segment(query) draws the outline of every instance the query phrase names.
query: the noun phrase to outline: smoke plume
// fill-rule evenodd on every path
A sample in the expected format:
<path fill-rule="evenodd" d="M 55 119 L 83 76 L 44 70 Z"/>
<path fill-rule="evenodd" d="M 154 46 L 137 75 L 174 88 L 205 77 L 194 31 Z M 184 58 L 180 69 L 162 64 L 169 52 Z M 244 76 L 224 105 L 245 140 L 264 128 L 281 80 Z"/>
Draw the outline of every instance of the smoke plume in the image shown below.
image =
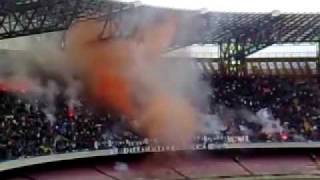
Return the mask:
<path fill-rule="evenodd" d="M 29 38 L 20 43 L 27 44 L 21 56 L 12 55 L 13 62 L 1 64 L 0 69 L 0 83 L 9 84 L 22 84 L 29 90 L 24 97 L 32 101 L 38 99 L 44 100 L 46 105 L 42 110 L 53 124 L 56 119 L 55 115 L 56 109 L 56 97 L 62 95 L 66 98 L 69 108 L 73 109 L 79 102 L 79 93 L 84 92 L 90 96 L 92 100 L 109 111 L 110 109 L 125 116 L 129 124 L 139 132 L 149 137 L 159 139 L 165 143 L 183 145 L 190 142 L 193 135 L 198 128 L 196 121 L 200 115 L 196 107 L 206 107 L 206 92 L 209 92 L 208 88 L 200 79 L 200 72 L 192 68 L 191 59 L 185 58 L 178 60 L 163 56 L 178 35 L 181 40 L 183 32 L 178 31 L 178 24 L 182 22 L 181 16 L 171 12 L 158 12 L 151 8 L 143 13 L 124 14 L 122 20 L 115 18 L 105 25 L 105 21 L 95 20 L 78 21 L 71 26 L 65 34 L 65 40 L 62 48 L 62 34 L 42 36 L 40 41 L 35 38 Z"/>
<path fill-rule="evenodd" d="M 27 100 L 31 103 L 39 103 L 39 99 L 45 106 L 40 107 L 42 112 L 45 113 L 47 119 L 53 124 L 56 119 L 55 115 L 56 109 L 56 102 L 57 96 L 61 95 L 65 97 L 70 107 L 72 107 L 76 104 L 82 84 L 74 77 L 74 73 L 70 67 L 70 62 L 66 60 L 66 56 L 61 47 L 62 33 L 50 33 L 37 36 L 33 36 L 15 39 L 11 40 L 7 43 L 11 44 L 19 41 L 21 50 L 8 51 L 6 54 L 2 54 L 3 56 L 0 62 L 0 83 L 10 91 L 23 90 L 23 93 L 17 93 L 23 98 Z M 61 84 L 64 84 L 64 88 L 61 88 Z"/>
<path fill-rule="evenodd" d="M 110 22 L 105 26 L 104 22 L 93 20 L 79 22 L 70 27 L 66 35 L 66 44 L 65 49 L 68 55 L 68 59 L 72 61 L 73 67 L 79 71 L 89 93 L 97 102 L 117 112 L 125 114 L 131 120 L 129 123 L 138 130 L 149 137 L 161 139 L 163 143 L 174 143 L 180 145 L 190 142 L 192 136 L 197 128 L 196 120 L 198 112 L 193 106 L 194 103 L 200 103 L 196 99 L 196 91 L 200 78 L 199 73 L 192 71 L 191 64 L 186 59 L 184 64 L 190 64 L 182 66 L 172 59 L 164 58 L 162 55 L 172 42 L 177 32 L 178 17 L 174 14 L 170 14 L 162 15 L 154 14 L 153 16 L 135 26 L 130 25 L 131 32 L 127 32 L 122 37 L 120 32 L 124 31 L 125 26 L 116 22 Z M 98 39 L 103 31 L 103 39 Z"/>
<path fill-rule="evenodd" d="M 283 132 L 283 128 L 281 125 L 279 120 L 274 118 L 271 112 L 268 108 L 261 109 L 255 113 L 245 108 L 238 109 L 234 109 L 228 108 L 222 105 L 218 105 L 216 108 L 216 115 L 212 115 L 210 119 L 218 125 L 211 126 L 211 131 L 218 131 L 218 130 L 222 131 L 226 128 L 223 126 L 221 126 L 221 124 L 232 125 L 239 125 L 241 131 L 246 134 L 248 135 L 252 135 L 252 133 L 257 133 L 253 130 L 249 128 L 248 123 L 252 123 L 261 126 L 261 132 L 267 134 L 271 135 L 277 133 L 281 133 Z M 237 119 L 240 119 L 244 121 L 243 125 L 239 122 L 236 122 Z M 211 116 L 207 116 L 208 119 Z M 219 123 L 216 122 L 217 120 Z"/>

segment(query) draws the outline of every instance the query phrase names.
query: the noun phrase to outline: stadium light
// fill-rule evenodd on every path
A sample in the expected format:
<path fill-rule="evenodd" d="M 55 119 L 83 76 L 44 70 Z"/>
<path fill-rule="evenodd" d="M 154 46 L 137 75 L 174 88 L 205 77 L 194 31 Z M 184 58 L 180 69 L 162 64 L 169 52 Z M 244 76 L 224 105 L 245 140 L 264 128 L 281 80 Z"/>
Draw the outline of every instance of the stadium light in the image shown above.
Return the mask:
<path fill-rule="evenodd" d="M 320 4 L 319 0 L 303 0 L 305 1 L 297 0 L 237 0 L 196 0 L 198 1 L 190 0 L 140 0 L 142 4 L 154 6 L 182 9 L 196 10 L 201 9 L 207 9 L 211 11 L 234 12 L 273 12 L 274 10 L 278 10 L 285 13 L 294 12 L 298 13 L 299 12 L 303 12 L 305 13 L 309 12 L 320 13 Z M 118 0 L 125 2 L 132 2 L 135 0 Z"/>

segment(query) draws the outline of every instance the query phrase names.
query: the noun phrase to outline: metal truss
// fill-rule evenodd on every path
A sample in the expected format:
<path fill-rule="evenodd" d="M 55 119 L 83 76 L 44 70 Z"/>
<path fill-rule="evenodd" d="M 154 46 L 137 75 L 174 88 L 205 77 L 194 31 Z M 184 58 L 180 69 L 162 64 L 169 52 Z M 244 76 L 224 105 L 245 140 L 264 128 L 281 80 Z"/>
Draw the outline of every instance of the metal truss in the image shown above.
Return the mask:
<path fill-rule="evenodd" d="M 179 24 L 179 34 L 184 34 L 183 38 L 177 38 L 175 45 L 185 46 L 196 43 L 228 43 L 232 40 L 238 42 L 249 41 L 245 43 L 270 43 L 271 40 L 273 43 L 292 42 L 316 42 L 320 41 L 320 14 L 281 14 L 277 16 L 272 16 L 272 14 L 255 13 L 203 13 L 192 11 L 179 11 L 182 17 L 189 17 L 184 19 L 184 22 Z M 149 12 L 156 11 L 174 11 L 164 9 L 142 6 L 137 9 L 134 3 L 124 3 L 108 0 L 11 0 L 0 0 L 0 39 L 45 32 L 56 31 L 67 28 L 75 19 L 105 17 L 116 13 L 121 14 L 124 10 L 131 9 L 138 14 L 146 8 Z"/>
<path fill-rule="evenodd" d="M 76 19 L 98 17 L 105 16 L 112 13 L 118 12 L 124 9 L 131 7 L 132 5 L 128 4 L 118 3 L 110 1 L 94 0 L 15 0 L 0 0 L 0 39 L 11 38 L 15 37 L 48 32 L 64 30 Z"/>
<path fill-rule="evenodd" d="M 214 28 L 207 27 L 207 29 L 213 29 L 212 34 L 208 34 L 204 42 L 215 43 L 219 43 L 220 50 L 221 66 L 224 67 L 226 73 L 243 73 L 242 69 L 246 68 L 244 62 L 247 56 L 254 53 L 275 43 L 296 42 L 312 42 L 320 40 L 320 14 L 289 14 L 274 16 L 271 14 L 231 14 L 225 15 L 220 19 L 213 17 L 222 15 L 216 14 L 211 14 L 209 20 Z"/>
<path fill-rule="evenodd" d="M 231 39 L 240 38 L 246 34 L 251 33 L 250 37 L 254 39 L 254 36 L 262 31 L 264 32 L 264 37 L 260 39 L 260 43 L 270 42 L 271 41 L 274 43 L 284 43 L 307 42 L 318 42 L 320 39 L 320 14 L 282 14 L 275 16 L 271 14 L 257 14 L 235 13 L 210 13 L 202 17 L 207 19 L 208 23 L 207 22 L 206 33 L 203 37 L 203 42 L 210 43 L 226 42 Z"/>
<path fill-rule="evenodd" d="M 276 43 L 320 42 L 320 14 L 280 14 L 276 15 L 263 13 L 252 14 L 244 13 L 206 13 L 198 16 L 196 20 L 192 20 L 195 22 L 191 28 L 188 25 L 185 29 L 196 32 L 187 38 L 183 41 L 179 41 L 174 44 L 174 48 L 182 47 L 187 45 L 196 43 L 201 44 L 218 44 L 220 52 L 220 66 L 227 73 L 241 73 L 241 69 L 245 68 L 244 62 L 247 56 Z"/>
<path fill-rule="evenodd" d="M 270 13 L 222 13 L 214 12 L 204 13 L 193 11 L 176 11 L 176 14 L 180 16 L 182 20 L 178 26 L 178 34 L 170 49 L 173 49 L 194 44 L 219 44 L 220 48 L 220 66 L 224 68 L 226 73 L 239 73 L 244 67 L 244 62 L 247 56 L 271 45 L 277 43 L 314 42 L 320 42 L 320 14 L 278 14 L 274 15 Z M 136 20 L 146 18 L 150 13 L 172 11 L 172 10 L 141 6 L 138 9 L 134 3 L 124 3 L 108 0 L 0 0 L 0 39 L 10 38 L 34 34 L 63 30 L 67 29 L 75 20 L 94 18 L 99 18 L 105 21 L 105 28 L 108 28 L 110 20 L 117 20 L 125 22 L 130 22 L 133 17 Z M 103 34 L 104 29 L 100 38 L 104 38 Z M 320 57 L 319 59 L 319 71 L 320 69 Z"/>
<path fill-rule="evenodd" d="M 244 63 L 244 68 L 242 69 L 245 74 L 252 74 L 285 76 L 306 77 L 317 76 L 319 71 L 316 69 L 318 68 L 313 65 L 318 61 L 318 57 L 308 57 L 304 58 L 298 57 L 300 58 L 248 58 Z M 205 74 L 211 75 L 212 74 L 221 74 L 222 69 L 220 69 L 219 64 L 219 58 L 198 58 L 194 60 L 196 68 L 198 68 Z"/>

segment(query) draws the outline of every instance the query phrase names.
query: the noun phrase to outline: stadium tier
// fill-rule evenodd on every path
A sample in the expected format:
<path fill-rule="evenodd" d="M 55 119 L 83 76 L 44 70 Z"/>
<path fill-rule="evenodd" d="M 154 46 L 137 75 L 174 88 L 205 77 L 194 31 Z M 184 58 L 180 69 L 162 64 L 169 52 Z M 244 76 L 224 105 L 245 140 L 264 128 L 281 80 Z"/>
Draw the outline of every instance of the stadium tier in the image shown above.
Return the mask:
<path fill-rule="evenodd" d="M 256 76 L 242 77 L 213 75 L 205 78 L 211 84 L 210 107 L 209 113 L 205 115 L 199 122 L 202 127 L 193 140 L 193 145 L 182 148 L 191 149 L 217 149 L 229 146 L 233 144 L 243 144 L 244 149 L 248 143 L 269 143 L 316 142 L 320 141 L 319 130 L 320 106 L 319 85 L 317 78 L 296 80 L 291 78 L 273 76 L 262 77 Z M 81 99 L 71 110 L 63 94 L 58 94 L 56 97 L 54 114 L 47 113 L 50 108 L 44 98 L 23 99 L 23 95 L 29 91 L 25 87 L 1 85 L 0 100 L 1 123 L 0 127 L 1 143 L 0 150 L 1 160 L 7 160 L 25 157 L 30 157 L 60 153 L 67 153 L 88 150 L 121 149 L 122 153 L 137 152 L 175 151 L 181 148 L 169 144 L 162 146 L 157 139 L 151 139 L 137 134 L 128 127 L 124 116 L 118 116 L 106 111 L 98 113 L 87 101 Z"/>

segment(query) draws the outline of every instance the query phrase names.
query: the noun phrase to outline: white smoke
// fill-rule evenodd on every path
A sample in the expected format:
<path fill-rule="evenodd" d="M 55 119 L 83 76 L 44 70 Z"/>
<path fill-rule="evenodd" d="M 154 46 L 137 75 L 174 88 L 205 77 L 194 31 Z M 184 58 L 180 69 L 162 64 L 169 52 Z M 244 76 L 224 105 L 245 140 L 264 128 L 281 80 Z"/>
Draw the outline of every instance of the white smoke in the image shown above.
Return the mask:
<path fill-rule="evenodd" d="M 15 84 L 25 86 L 26 90 L 26 94 L 19 94 L 31 102 L 35 102 L 35 99 L 43 101 L 45 105 L 41 110 L 46 114 L 46 118 L 52 123 L 56 120 L 55 116 L 56 108 L 56 100 L 59 95 L 64 95 L 67 100 L 69 106 L 72 107 L 76 104 L 78 104 L 79 91 L 81 90 L 81 83 L 74 78 L 75 76 L 71 65 L 67 60 L 62 48 L 61 47 L 62 33 L 50 33 L 36 36 L 25 37 L 17 39 L 16 41 L 21 43 L 21 50 L 17 51 L 6 51 L 10 53 L 2 54 L 4 58 L 0 63 L 0 83 L 5 84 Z M 62 89 L 61 84 L 65 84 Z"/>
<path fill-rule="evenodd" d="M 232 126 L 236 125 L 240 131 L 248 135 L 255 133 L 249 126 L 248 128 L 248 123 L 252 123 L 261 126 L 261 132 L 270 135 L 278 133 L 282 133 L 284 130 L 279 119 L 275 119 L 272 114 L 271 110 L 267 108 L 261 109 L 255 113 L 247 109 L 234 109 L 228 108 L 223 105 L 217 105 L 215 108 L 215 114 L 207 115 L 202 115 L 201 120 L 202 118 L 202 124 L 206 126 L 202 127 L 202 132 L 211 133 L 215 133 L 219 132 L 224 131 L 229 127 L 227 126 Z M 242 124 L 235 121 L 239 119 L 243 120 L 245 123 Z"/>
<path fill-rule="evenodd" d="M 254 123 L 259 125 L 263 128 L 262 129 L 261 131 L 266 134 L 268 134 L 281 133 L 283 130 L 282 126 L 280 125 L 280 121 L 275 119 L 272 114 L 271 110 L 270 110 L 267 108 L 262 108 L 264 109 L 260 109 L 258 112 L 254 113 L 246 109 L 242 109 L 238 111 L 239 115 L 244 118 L 247 122 Z"/>
<path fill-rule="evenodd" d="M 221 133 L 221 131 L 223 131 L 227 129 L 227 128 L 219 116 L 215 114 L 216 115 L 202 114 L 199 119 L 200 119 L 199 123 L 201 124 L 199 133 L 200 132 L 202 134 L 215 134 L 217 135 Z"/>
<path fill-rule="evenodd" d="M 259 110 L 256 114 L 256 115 L 260 121 L 258 123 L 263 126 L 262 132 L 268 134 L 281 133 L 283 132 L 283 128 L 280 123 L 280 120 L 276 120 L 273 116 L 271 110 L 270 110 L 266 108 Z"/>

